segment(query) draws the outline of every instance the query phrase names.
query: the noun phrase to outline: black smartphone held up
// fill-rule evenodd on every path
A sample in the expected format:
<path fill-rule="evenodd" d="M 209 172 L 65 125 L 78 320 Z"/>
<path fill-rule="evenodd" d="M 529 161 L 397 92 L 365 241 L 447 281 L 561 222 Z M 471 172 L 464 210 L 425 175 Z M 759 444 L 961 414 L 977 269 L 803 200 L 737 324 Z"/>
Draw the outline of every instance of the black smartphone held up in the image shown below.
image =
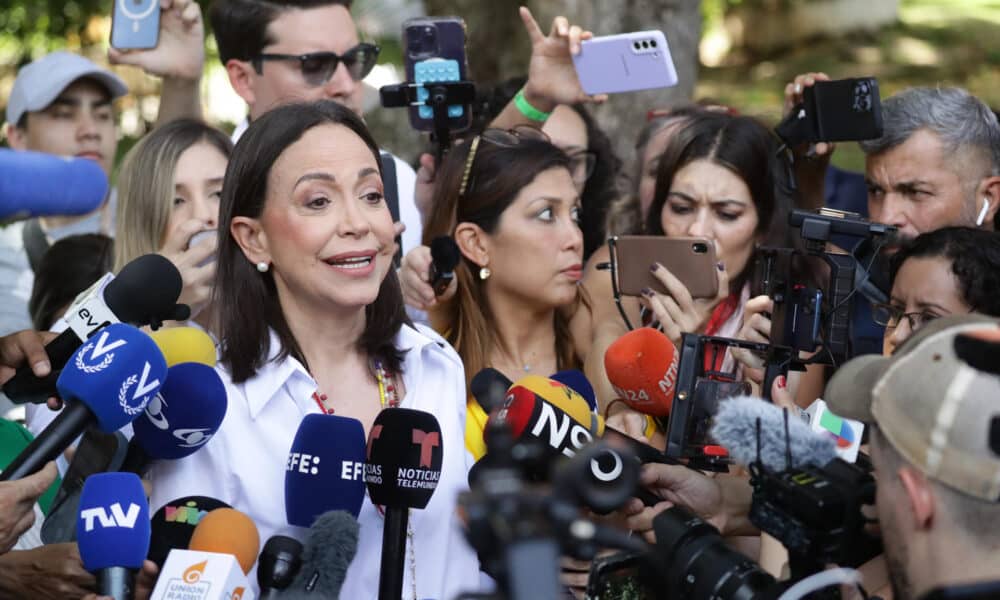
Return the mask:
<path fill-rule="evenodd" d="M 803 101 L 776 127 L 776 132 L 788 146 L 792 147 L 807 143 L 869 140 L 881 137 L 883 130 L 883 123 L 878 83 L 876 79 L 869 77 L 826 81 L 819 81 L 803 90 Z"/>
<path fill-rule="evenodd" d="M 392 154 L 385 152 L 380 152 L 380 159 L 382 170 L 384 196 L 394 222 L 398 222 L 401 220 L 400 215 L 397 174 L 395 159 Z M 395 269 L 400 267 L 403 254 L 402 245 L 402 235 L 396 237 L 397 250 L 393 260 Z"/>
<path fill-rule="evenodd" d="M 406 21 L 403 25 L 404 62 L 407 83 L 426 84 L 467 80 L 467 71 L 465 22 L 460 17 L 421 17 Z M 420 87 L 417 92 L 418 103 L 409 107 L 410 123 L 415 130 L 434 131 L 433 109 L 429 106 L 419 104 L 429 98 L 429 90 Z M 469 128 L 471 121 L 471 105 L 449 105 L 448 110 L 448 130 L 461 131 Z"/>

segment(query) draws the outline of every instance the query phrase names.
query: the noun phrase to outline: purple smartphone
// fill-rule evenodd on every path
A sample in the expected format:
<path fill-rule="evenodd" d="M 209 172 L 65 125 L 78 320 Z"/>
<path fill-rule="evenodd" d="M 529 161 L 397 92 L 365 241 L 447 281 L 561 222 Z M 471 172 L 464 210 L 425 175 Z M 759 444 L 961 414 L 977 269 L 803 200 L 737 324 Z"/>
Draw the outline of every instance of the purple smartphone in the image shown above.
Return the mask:
<path fill-rule="evenodd" d="M 588 95 L 634 91 L 674 86 L 678 81 L 665 36 L 661 31 L 651 30 L 595 38 L 581 42 L 581 51 L 572 58 L 582 88 Z"/>

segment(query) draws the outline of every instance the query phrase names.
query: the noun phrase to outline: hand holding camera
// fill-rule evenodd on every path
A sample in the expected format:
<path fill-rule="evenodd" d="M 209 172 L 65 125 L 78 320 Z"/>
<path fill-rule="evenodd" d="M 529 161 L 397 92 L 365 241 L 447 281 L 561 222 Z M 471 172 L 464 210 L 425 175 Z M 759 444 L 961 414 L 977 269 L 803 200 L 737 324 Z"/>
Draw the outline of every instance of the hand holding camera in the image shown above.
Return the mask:
<path fill-rule="evenodd" d="M 110 63 L 137 66 L 152 76 L 190 81 L 200 80 L 204 65 L 204 26 L 200 7 L 195 0 L 144 0 L 140 4 L 130 0 L 115 0 L 112 42 L 108 55 Z"/>

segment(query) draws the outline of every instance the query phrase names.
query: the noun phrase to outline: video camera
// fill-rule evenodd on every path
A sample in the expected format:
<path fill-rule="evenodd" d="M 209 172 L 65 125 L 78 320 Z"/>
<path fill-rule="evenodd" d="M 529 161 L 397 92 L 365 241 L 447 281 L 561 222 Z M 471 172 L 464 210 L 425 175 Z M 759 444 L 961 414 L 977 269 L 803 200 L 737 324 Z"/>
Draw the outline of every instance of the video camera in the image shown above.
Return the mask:
<path fill-rule="evenodd" d="M 805 249 L 762 247 L 757 250 L 752 287 L 752 295 L 767 295 L 775 302 L 771 317 L 772 327 L 763 392 L 767 396 L 775 377 L 790 370 L 803 370 L 805 364 L 816 363 L 838 365 L 853 357 L 855 352 L 851 346 L 851 318 L 853 303 L 859 291 L 865 296 L 884 296 L 884 292 L 873 289 L 873 271 L 882 248 L 890 242 L 897 229 L 893 226 L 870 222 L 853 213 L 824 208 L 817 211 L 793 210 L 789 217 L 789 225 L 799 230 Z M 808 256 L 821 258 L 829 268 L 829 278 L 824 290 L 811 287 L 794 281 L 793 268 L 794 262 Z M 863 248 L 865 256 L 833 251 L 827 246 L 835 236 L 855 242 L 851 248 Z M 798 358 L 798 352 L 817 353 L 813 358 L 804 361 Z"/>
<path fill-rule="evenodd" d="M 790 578 L 785 581 L 777 581 L 749 558 L 729 548 L 716 528 L 679 506 L 668 509 L 654 519 L 656 546 L 650 553 L 617 554 L 594 562 L 588 587 L 588 597 L 597 600 L 614 597 L 602 594 L 626 575 L 644 591 L 637 594 L 638 598 L 705 600 L 773 600 L 794 586 L 808 591 L 795 597 L 823 600 L 840 598 L 839 590 L 828 586 L 851 581 L 845 572 L 823 572 L 827 565 L 833 563 L 846 567 L 860 566 L 881 552 L 881 543 L 864 530 L 869 521 L 862 513 L 862 506 L 874 503 L 875 485 L 869 465 L 857 466 L 836 458 L 825 466 L 789 467 L 781 471 L 770 471 L 759 458 L 750 467 L 753 496 L 749 515 L 752 523 L 781 542 L 789 551 Z"/>
<path fill-rule="evenodd" d="M 467 538 L 479 554 L 482 568 L 497 580 L 498 590 L 496 594 L 463 594 L 460 599 L 500 600 L 555 599 L 564 595 L 559 582 L 560 556 L 567 555 L 584 560 L 592 560 L 600 548 L 617 548 L 636 553 L 645 553 L 650 548 L 646 543 L 621 531 L 597 524 L 581 516 L 581 507 L 604 513 L 620 507 L 632 496 L 638 481 L 639 463 L 626 450 L 613 448 L 605 441 L 596 441 L 580 449 L 573 458 L 560 462 L 554 467 L 550 485 L 529 483 L 528 478 L 545 460 L 545 450 L 537 439 L 515 440 L 506 424 L 491 421 L 486 430 L 488 453 L 477 465 L 477 474 L 470 490 L 460 496 L 459 503 L 467 516 Z M 613 462 L 619 468 L 612 482 L 595 480 L 595 463 Z"/>

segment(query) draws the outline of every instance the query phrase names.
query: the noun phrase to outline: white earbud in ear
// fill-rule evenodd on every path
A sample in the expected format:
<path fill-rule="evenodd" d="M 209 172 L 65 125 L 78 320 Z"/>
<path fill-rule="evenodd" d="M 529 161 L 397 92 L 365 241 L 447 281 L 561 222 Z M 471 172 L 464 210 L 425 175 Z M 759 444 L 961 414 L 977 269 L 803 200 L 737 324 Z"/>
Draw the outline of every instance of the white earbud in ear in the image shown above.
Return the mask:
<path fill-rule="evenodd" d="M 977 227 L 982 226 L 984 222 L 990 207 L 988 196 L 983 198 L 984 201 L 982 209 L 978 216 L 976 223 Z"/>

